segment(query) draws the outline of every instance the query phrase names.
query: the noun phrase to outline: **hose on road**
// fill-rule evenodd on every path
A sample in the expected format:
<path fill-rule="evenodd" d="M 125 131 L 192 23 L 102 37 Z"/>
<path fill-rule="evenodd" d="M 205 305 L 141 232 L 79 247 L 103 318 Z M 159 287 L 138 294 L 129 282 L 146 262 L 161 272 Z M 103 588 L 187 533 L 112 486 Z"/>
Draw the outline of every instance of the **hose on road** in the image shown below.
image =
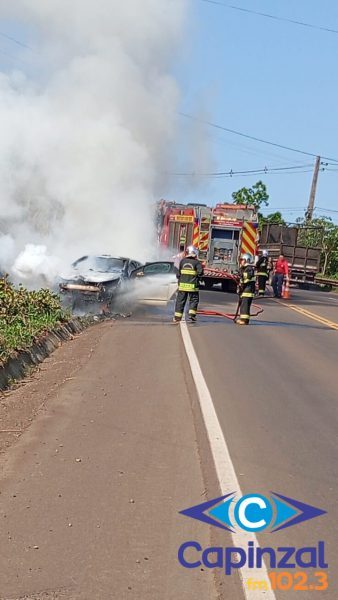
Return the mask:
<path fill-rule="evenodd" d="M 198 312 L 199 315 L 208 316 L 214 316 L 223 317 L 228 319 L 234 321 L 237 315 L 235 314 L 228 313 L 217 311 L 206 309 L 199 309 Z M 251 314 L 251 317 L 256 317 L 264 312 L 264 309 L 260 306 L 256 304 L 251 305 L 258 310 L 256 310 L 256 312 Z"/>

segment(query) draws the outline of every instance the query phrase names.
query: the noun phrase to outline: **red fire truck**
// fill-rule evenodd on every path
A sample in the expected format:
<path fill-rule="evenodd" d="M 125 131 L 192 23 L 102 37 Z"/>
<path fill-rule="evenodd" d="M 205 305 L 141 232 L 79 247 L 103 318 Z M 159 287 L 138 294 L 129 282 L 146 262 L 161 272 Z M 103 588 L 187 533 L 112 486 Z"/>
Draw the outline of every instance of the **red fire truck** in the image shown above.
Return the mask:
<path fill-rule="evenodd" d="M 204 266 L 204 275 L 203 280 L 206 288 L 211 289 L 214 284 L 221 282 L 223 291 L 235 291 L 237 282 L 236 274 L 239 267 L 239 258 L 244 253 L 255 255 L 258 242 L 258 218 L 255 208 L 251 206 L 230 204 L 218 204 L 212 208 L 202 204 L 177 204 L 173 202 L 161 201 L 158 206 L 158 212 L 159 220 L 158 224 L 159 240 L 162 247 L 167 247 L 171 254 L 176 254 L 186 249 L 192 243 L 199 251 L 199 258 Z"/>

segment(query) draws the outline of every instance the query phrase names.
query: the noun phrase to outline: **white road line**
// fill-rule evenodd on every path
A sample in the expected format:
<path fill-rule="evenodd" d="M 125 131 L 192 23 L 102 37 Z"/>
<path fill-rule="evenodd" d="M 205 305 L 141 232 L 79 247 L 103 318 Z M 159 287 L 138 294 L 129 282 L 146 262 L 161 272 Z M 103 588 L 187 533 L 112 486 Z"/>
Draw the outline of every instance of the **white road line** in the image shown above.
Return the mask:
<path fill-rule="evenodd" d="M 223 496 L 235 490 L 242 494 L 226 441 L 215 410 L 211 395 L 201 369 L 190 335 L 186 322 L 182 321 L 180 326 L 185 349 L 190 365 L 194 381 L 196 386 L 200 404 L 220 487 Z M 250 569 L 246 566 L 239 569 L 241 577 L 244 593 L 247 600 L 276 600 L 276 596 L 272 590 L 267 591 L 257 590 L 249 590 L 246 580 L 250 579 L 269 582 L 268 572 L 264 563 L 261 569 Z M 249 541 L 253 541 L 255 546 L 259 546 L 257 538 L 254 534 L 242 531 L 231 534 L 235 547 L 247 549 Z"/>

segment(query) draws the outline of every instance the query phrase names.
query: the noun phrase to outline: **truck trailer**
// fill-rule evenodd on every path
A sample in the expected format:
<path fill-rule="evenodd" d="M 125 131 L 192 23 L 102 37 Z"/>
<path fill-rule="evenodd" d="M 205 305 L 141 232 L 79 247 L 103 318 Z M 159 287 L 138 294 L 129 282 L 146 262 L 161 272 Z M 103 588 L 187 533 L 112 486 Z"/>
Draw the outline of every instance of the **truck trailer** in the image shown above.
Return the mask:
<path fill-rule="evenodd" d="M 288 262 L 290 271 L 290 278 L 291 282 L 302 284 L 314 283 L 316 276 L 320 270 L 321 251 L 321 247 L 312 247 L 304 245 L 306 230 L 312 227 L 288 226 L 273 224 L 264 224 L 262 228 L 260 236 L 259 246 L 260 250 L 266 249 L 272 259 L 276 259 L 280 254 L 284 255 Z"/>

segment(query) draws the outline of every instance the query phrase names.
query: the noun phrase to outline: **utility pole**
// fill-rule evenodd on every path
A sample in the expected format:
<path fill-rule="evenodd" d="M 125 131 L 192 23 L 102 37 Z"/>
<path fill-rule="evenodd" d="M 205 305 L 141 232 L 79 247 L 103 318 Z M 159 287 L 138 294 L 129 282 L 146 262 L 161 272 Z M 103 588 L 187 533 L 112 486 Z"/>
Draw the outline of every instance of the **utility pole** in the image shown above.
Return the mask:
<path fill-rule="evenodd" d="M 311 189 L 309 201 L 307 210 L 305 214 L 305 218 L 308 223 L 312 220 L 313 216 L 317 186 L 318 181 L 318 177 L 320 168 L 321 160 L 320 156 L 317 156 L 315 164 L 313 176 Z"/>

